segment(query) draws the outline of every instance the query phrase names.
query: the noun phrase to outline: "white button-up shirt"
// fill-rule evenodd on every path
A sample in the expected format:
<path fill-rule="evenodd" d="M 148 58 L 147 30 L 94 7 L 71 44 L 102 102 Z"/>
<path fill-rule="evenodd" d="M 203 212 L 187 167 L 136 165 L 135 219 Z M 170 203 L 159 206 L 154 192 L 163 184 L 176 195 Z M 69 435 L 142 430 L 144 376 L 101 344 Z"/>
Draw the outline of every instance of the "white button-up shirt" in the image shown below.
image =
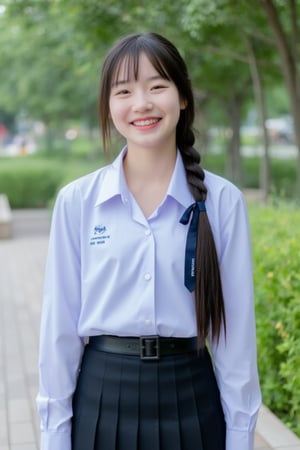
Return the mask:
<path fill-rule="evenodd" d="M 85 337 L 103 334 L 124 336 L 157 335 L 172 337 L 191 337 L 197 334 L 193 292 L 189 292 L 184 285 L 184 270 L 185 248 L 188 227 L 179 222 L 184 211 L 194 200 L 189 190 L 181 157 L 178 151 L 175 168 L 164 200 L 152 215 L 146 218 L 128 189 L 124 176 L 122 162 L 126 149 L 124 149 L 113 163 L 71 183 L 60 191 L 54 208 L 45 277 L 44 299 L 41 324 L 40 351 L 40 385 L 37 403 L 41 421 L 41 450 L 71 450 L 70 434 L 71 430 L 72 403 Z M 210 341 L 210 346 L 227 426 L 226 450 L 252 450 L 255 424 L 261 400 L 257 370 L 252 275 L 252 262 L 247 215 L 241 192 L 229 182 L 206 171 L 205 180 L 208 191 L 206 206 L 216 245 L 220 266 L 225 304 L 227 327 L 226 341 L 222 334 L 218 345 Z"/>

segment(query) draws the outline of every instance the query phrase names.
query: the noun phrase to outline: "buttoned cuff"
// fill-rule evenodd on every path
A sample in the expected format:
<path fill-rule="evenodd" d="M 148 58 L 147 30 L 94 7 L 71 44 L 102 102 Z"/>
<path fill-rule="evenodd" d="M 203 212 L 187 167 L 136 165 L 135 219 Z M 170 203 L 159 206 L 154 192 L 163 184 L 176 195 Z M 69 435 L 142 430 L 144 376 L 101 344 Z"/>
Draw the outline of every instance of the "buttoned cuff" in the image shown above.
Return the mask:
<path fill-rule="evenodd" d="M 69 432 L 58 432 L 42 431 L 41 433 L 40 450 L 71 450 L 71 436 Z"/>
<path fill-rule="evenodd" d="M 255 431 L 245 431 L 229 429 L 227 427 L 226 434 L 226 450 L 253 450 L 254 446 L 254 439 Z"/>

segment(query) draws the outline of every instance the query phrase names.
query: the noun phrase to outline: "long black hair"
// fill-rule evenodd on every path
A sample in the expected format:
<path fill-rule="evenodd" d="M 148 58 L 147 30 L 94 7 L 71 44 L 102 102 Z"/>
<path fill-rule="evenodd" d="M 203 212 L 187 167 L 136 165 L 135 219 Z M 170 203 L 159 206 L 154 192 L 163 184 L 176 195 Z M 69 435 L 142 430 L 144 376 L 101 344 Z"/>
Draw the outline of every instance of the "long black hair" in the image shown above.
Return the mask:
<path fill-rule="evenodd" d="M 102 68 L 99 102 L 99 111 L 104 149 L 106 149 L 110 138 L 109 100 L 112 86 L 118 76 L 121 64 L 125 63 L 128 75 L 133 74 L 136 80 L 138 76 L 139 60 L 140 54 L 144 53 L 161 77 L 170 80 L 176 85 L 181 99 L 185 101 L 186 108 L 181 110 L 176 130 L 176 143 L 181 153 L 190 190 L 195 200 L 205 202 L 207 194 L 207 189 L 204 182 L 205 174 L 200 165 L 200 154 L 194 149 L 195 136 L 192 128 L 194 119 L 194 98 L 191 83 L 185 62 L 176 47 L 168 40 L 162 36 L 155 33 L 141 33 L 129 35 L 119 40 L 107 55 Z M 198 341 L 203 344 L 210 330 L 213 338 L 219 340 L 222 326 L 226 329 L 225 311 L 220 272 L 215 244 L 207 213 L 202 211 L 199 215 L 199 226 L 197 239 L 196 260 L 196 274 L 195 301 L 197 324 Z"/>

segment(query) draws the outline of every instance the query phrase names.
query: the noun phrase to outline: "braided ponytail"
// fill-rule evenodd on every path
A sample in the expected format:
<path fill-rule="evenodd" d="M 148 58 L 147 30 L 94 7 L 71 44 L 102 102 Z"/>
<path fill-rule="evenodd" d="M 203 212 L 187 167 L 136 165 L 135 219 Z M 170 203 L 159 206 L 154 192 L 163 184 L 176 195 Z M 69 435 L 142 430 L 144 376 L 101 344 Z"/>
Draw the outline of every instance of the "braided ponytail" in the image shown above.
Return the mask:
<path fill-rule="evenodd" d="M 195 302 L 197 322 L 197 331 L 199 343 L 204 343 L 210 329 L 214 339 L 218 340 L 220 335 L 222 325 L 226 328 L 225 312 L 220 273 L 218 259 L 213 235 L 206 211 L 198 212 L 199 216 L 196 250 L 196 263 Z M 204 170 L 199 166 L 200 156 L 196 150 L 192 147 L 181 147 L 180 149 L 185 167 L 187 179 L 192 194 L 196 202 L 202 202 L 206 200 L 207 190 L 204 184 Z"/>
<path fill-rule="evenodd" d="M 199 214 L 196 248 L 195 269 L 196 280 L 195 285 L 195 300 L 198 341 L 200 346 L 204 344 L 206 337 L 211 329 L 212 338 L 219 341 L 222 325 L 226 334 L 226 324 L 225 311 L 220 272 L 214 238 L 206 211 L 202 210 Z M 176 142 L 182 157 L 190 190 L 196 202 L 205 202 L 207 194 L 207 189 L 204 183 L 205 174 L 200 165 L 200 155 L 194 147 L 195 137 L 192 128 L 194 120 L 194 98 L 190 79 L 188 74 L 187 67 L 176 48 L 169 43 L 172 49 L 172 56 L 176 55 L 176 66 L 172 65 L 172 61 L 164 59 L 163 64 L 171 78 L 177 87 L 181 98 L 185 100 L 186 108 L 181 111 L 176 130 Z"/>
<path fill-rule="evenodd" d="M 197 324 L 198 343 L 202 346 L 211 328 L 212 339 L 219 340 L 222 325 L 226 334 L 226 323 L 224 303 L 218 259 L 213 235 L 206 210 L 198 212 L 199 216 L 197 236 L 195 270 L 196 274 L 195 291 L 195 301 Z M 207 189 L 204 183 L 205 174 L 200 165 L 200 155 L 193 146 L 195 139 L 191 126 L 188 128 L 188 122 L 192 123 L 193 115 L 193 105 L 190 105 L 190 110 L 188 115 L 185 109 L 181 114 L 177 129 L 177 142 L 183 161 L 190 190 L 196 202 L 205 202 L 207 194 Z M 184 120 L 184 116 L 189 116 L 189 120 Z"/>

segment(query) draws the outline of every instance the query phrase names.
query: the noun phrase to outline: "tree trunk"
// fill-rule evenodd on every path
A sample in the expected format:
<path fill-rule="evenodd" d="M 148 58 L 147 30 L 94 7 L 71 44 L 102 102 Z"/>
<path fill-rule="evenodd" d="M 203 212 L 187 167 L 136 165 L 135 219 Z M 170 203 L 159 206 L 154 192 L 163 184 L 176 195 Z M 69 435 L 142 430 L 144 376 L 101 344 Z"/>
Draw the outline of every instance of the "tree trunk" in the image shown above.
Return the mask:
<path fill-rule="evenodd" d="M 297 186 L 297 193 L 300 194 L 300 105 L 299 82 L 297 68 L 298 61 L 294 59 L 297 52 L 298 42 L 294 41 L 297 37 L 297 24 L 292 17 L 291 20 L 293 40 L 292 48 L 289 47 L 289 40 L 285 34 L 273 1 L 271 0 L 260 0 L 265 11 L 267 19 L 273 31 L 281 61 L 282 69 L 290 101 L 292 117 L 293 115 L 295 139 L 298 150 Z M 289 4 L 291 16 L 296 10 L 295 0 L 290 0 Z"/>
<path fill-rule="evenodd" d="M 268 134 L 266 126 L 266 111 L 263 86 L 262 80 L 258 64 L 253 45 L 252 40 L 245 35 L 245 39 L 248 50 L 249 62 L 250 69 L 252 77 L 254 94 L 256 102 L 261 132 L 263 148 L 263 154 L 260 167 L 260 188 L 263 194 L 263 201 L 267 203 L 269 193 L 270 183 L 270 170 L 269 147 L 269 143 Z"/>
<path fill-rule="evenodd" d="M 229 179 L 239 186 L 241 186 L 242 182 L 242 166 L 240 150 L 241 145 L 240 138 L 241 115 L 241 111 L 243 100 L 241 96 L 235 93 L 233 93 L 230 104 L 226 106 L 226 110 L 229 117 L 231 127 L 232 135 L 229 143 L 228 150 L 227 160 L 226 165 L 226 174 Z"/>
<path fill-rule="evenodd" d="M 196 136 L 196 146 L 199 146 L 199 150 L 201 155 L 207 154 L 208 144 L 207 124 L 206 115 L 206 107 L 208 102 L 208 98 L 206 94 L 199 90 L 194 90 L 195 106 L 195 127 L 197 131 Z"/>

